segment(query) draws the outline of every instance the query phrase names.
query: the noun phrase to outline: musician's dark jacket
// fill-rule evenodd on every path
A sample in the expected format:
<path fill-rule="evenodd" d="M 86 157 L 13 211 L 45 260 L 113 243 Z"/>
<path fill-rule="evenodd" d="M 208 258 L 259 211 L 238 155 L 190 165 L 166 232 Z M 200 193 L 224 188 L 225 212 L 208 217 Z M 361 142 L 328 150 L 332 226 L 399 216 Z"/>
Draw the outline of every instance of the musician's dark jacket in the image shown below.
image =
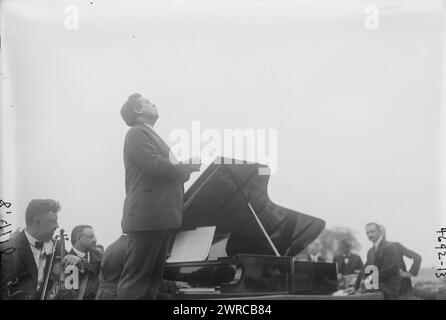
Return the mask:
<path fill-rule="evenodd" d="M 38 270 L 28 240 L 23 230 L 14 237 L 10 239 L 1 246 L 1 267 L 0 294 L 2 299 L 34 299 L 38 298 L 37 292 L 38 276 Z M 11 254 L 4 254 L 8 252 Z"/>
<path fill-rule="evenodd" d="M 345 264 L 344 257 L 342 254 L 335 256 L 334 261 L 336 263 L 337 267 L 337 271 L 343 275 L 355 274 L 355 271 L 360 272 L 363 266 L 363 262 L 359 256 L 353 253 L 349 253 L 348 259 L 349 259 L 347 264 Z"/>
<path fill-rule="evenodd" d="M 138 124 L 129 129 L 125 138 L 124 149 L 125 183 L 126 196 L 124 201 L 123 216 L 121 223 L 122 231 L 126 233 L 140 231 L 163 230 L 180 227 L 182 220 L 184 184 L 190 177 L 190 166 L 172 163 L 170 159 L 170 148 L 158 135 L 155 131 L 143 124 Z"/>
<path fill-rule="evenodd" d="M 79 278 L 80 282 L 88 275 L 88 279 L 87 286 L 83 299 L 86 300 L 94 300 L 96 295 L 97 290 L 99 285 L 99 279 L 98 281 L 99 276 L 102 257 L 102 253 L 96 250 L 89 251 L 90 259 L 89 263 L 85 257 L 81 257 L 82 261 L 82 265 L 84 269 L 81 273 Z M 74 255 L 78 255 L 73 249 L 68 253 Z"/>
<path fill-rule="evenodd" d="M 101 271 L 99 277 L 99 286 L 96 297 L 97 300 L 113 300 L 117 299 L 117 287 L 123 268 L 125 259 L 126 247 L 127 246 L 126 235 L 121 235 L 119 239 L 114 242 L 109 246 L 105 250 L 101 264 Z"/>
<path fill-rule="evenodd" d="M 395 244 L 387 241 L 383 237 L 376 251 L 372 245 L 367 254 L 367 260 L 355 286 L 356 288 L 360 279 L 365 277 L 364 270 L 368 265 L 374 265 L 378 268 L 379 274 L 379 289 L 383 294 L 385 299 L 398 299 L 401 281 L 401 278 L 399 273 L 400 265 L 400 255 Z"/>

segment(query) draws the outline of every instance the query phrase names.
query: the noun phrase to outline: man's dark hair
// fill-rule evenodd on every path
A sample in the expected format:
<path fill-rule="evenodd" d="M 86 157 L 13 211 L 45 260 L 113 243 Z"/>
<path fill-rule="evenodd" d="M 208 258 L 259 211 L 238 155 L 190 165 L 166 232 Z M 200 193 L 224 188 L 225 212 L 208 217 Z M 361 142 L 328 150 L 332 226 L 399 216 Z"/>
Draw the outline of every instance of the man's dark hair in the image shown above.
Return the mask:
<path fill-rule="evenodd" d="M 51 212 L 57 213 L 61 207 L 58 201 L 51 199 L 34 199 L 29 202 L 25 214 L 25 221 L 27 226 L 31 225 L 32 221 L 36 218 L 40 218 L 44 214 Z"/>
<path fill-rule="evenodd" d="M 73 228 L 71 235 L 71 242 L 74 247 L 75 244 L 78 240 L 82 234 L 82 231 L 83 233 L 84 229 L 89 228 L 94 229 L 89 225 L 78 225 Z"/>
<path fill-rule="evenodd" d="M 374 222 L 369 222 L 371 223 L 367 223 L 366 226 L 366 227 L 372 225 L 373 225 L 378 229 L 376 230 L 381 231 L 380 225 L 378 223 Z"/>
<path fill-rule="evenodd" d="M 130 95 L 127 100 L 123 105 L 121 108 L 120 112 L 121 116 L 127 125 L 131 127 L 137 124 L 138 115 L 135 111 L 135 110 L 140 109 L 141 105 L 139 100 L 142 96 L 142 95 L 138 93 L 133 93 L 135 94 Z"/>

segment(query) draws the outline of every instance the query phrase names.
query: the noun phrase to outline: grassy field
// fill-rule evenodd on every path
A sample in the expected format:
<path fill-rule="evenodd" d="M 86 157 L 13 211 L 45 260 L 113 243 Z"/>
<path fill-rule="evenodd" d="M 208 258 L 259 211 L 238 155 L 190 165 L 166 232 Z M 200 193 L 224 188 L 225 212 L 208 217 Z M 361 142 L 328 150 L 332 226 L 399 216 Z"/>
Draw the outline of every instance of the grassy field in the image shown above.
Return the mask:
<path fill-rule="evenodd" d="M 435 268 L 429 269 L 425 268 L 420 270 L 419 275 L 412 279 L 413 286 L 414 290 L 414 296 L 419 299 L 440 300 L 446 300 L 446 280 L 444 277 L 440 278 L 440 279 L 436 277 L 435 273 L 438 272 Z"/>
<path fill-rule="evenodd" d="M 436 269 L 421 268 L 417 277 L 413 277 L 412 280 L 413 283 L 430 281 L 437 282 L 437 281 L 440 282 L 442 278 L 440 278 L 440 279 L 435 276 L 435 273 L 438 272 Z"/>

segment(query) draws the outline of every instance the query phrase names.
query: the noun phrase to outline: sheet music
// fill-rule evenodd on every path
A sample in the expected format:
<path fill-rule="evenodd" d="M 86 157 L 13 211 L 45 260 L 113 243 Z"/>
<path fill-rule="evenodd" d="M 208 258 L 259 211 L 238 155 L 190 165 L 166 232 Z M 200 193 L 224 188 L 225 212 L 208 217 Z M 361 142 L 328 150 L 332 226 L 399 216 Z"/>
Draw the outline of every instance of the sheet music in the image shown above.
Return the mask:
<path fill-rule="evenodd" d="M 174 262 L 203 261 L 208 257 L 210 249 L 214 235 L 216 227 L 214 226 L 207 227 L 200 227 L 193 230 L 189 230 L 180 232 L 176 235 L 173 247 L 172 246 L 171 256 L 167 259 L 167 263 Z"/>
<path fill-rule="evenodd" d="M 216 234 L 214 237 L 213 242 L 210 249 L 208 257 L 208 260 L 212 259 L 216 259 L 222 257 L 226 257 L 228 256 L 226 250 L 227 243 L 229 239 L 230 235 L 229 232 L 228 234 Z"/>

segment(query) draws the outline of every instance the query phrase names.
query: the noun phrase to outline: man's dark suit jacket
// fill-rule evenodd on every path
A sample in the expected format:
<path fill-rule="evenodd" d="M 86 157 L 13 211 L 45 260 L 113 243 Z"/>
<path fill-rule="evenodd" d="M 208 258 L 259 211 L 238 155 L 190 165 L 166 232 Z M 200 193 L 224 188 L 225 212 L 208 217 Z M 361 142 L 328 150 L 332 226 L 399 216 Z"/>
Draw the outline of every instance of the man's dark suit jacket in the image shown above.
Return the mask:
<path fill-rule="evenodd" d="M 382 239 L 376 251 L 372 245 L 367 254 L 367 261 L 364 267 L 370 265 L 374 265 L 378 268 L 379 274 L 379 289 L 383 294 L 385 299 L 398 299 L 401 281 L 401 278 L 399 273 L 400 263 L 400 255 L 395 244 Z"/>
<path fill-rule="evenodd" d="M 99 288 L 96 297 L 97 300 L 113 300 L 117 299 L 117 288 L 120 277 L 124 266 L 127 242 L 127 235 L 121 235 L 119 239 L 114 242 L 109 246 L 107 248 L 104 253 L 101 265 L 101 270 L 99 278 Z"/>
<path fill-rule="evenodd" d="M 99 283 L 98 277 L 99 277 L 102 255 L 99 251 L 95 250 L 91 250 L 89 253 L 90 257 L 90 262 L 88 262 L 86 258 L 82 258 L 82 263 L 79 265 L 85 270 L 84 274 L 80 274 L 79 279 L 81 282 L 88 273 L 88 278 L 87 287 L 83 299 L 86 300 L 94 300 L 98 289 Z M 77 256 L 77 254 L 72 248 L 69 254 Z"/>
<path fill-rule="evenodd" d="M 342 273 L 340 274 L 345 275 L 354 274 L 356 270 L 357 271 L 361 271 L 362 267 L 363 267 L 363 263 L 360 257 L 354 253 L 350 253 L 349 256 L 349 260 L 347 264 L 345 264 L 344 257 L 342 254 L 335 256 L 334 261 L 336 264 L 338 269 L 338 273 Z"/>
<path fill-rule="evenodd" d="M 16 236 L 12 238 L 1 246 L 2 253 L 1 258 L 1 269 L 0 294 L 2 299 L 34 299 L 38 298 L 37 290 L 38 276 L 38 270 L 27 238 L 23 230 Z M 4 254 L 8 248 L 15 249 L 7 252 L 13 252 L 10 254 Z M 10 285 L 8 291 L 8 283 L 14 283 Z M 14 293 L 17 295 L 12 296 L 8 295 Z"/>
<path fill-rule="evenodd" d="M 394 245 L 396 246 L 399 253 L 399 265 L 401 270 L 407 272 L 407 268 L 403 258 L 405 256 L 413 260 L 412 266 L 408 272 L 413 276 L 417 276 L 421 265 L 422 257 L 415 252 L 410 250 L 405 247 L 400 243 L 394 241 Z M 410 278 L 402 278 L 401 283 L 400 291 L 400 295 L 410 295 L 412 291 L 412 284 Z"/>
<path fill-rule="evenodd" d="M 122 229 L 124 233 L 139 231 L 163 230 L 180 227 L 182 221 L 184 182 L 189 179 L 190 173 L 188 166 L 180 163 L 175 164 L 170 161 L 169 155 L 170 149 L 164 141 L 150 128 L 143 124 L 138 124 L 130 128 L 125 138 L 124 149 L 125 183 L 126 195 L 124 203 L 123 216 L 121 223 Z"/>

